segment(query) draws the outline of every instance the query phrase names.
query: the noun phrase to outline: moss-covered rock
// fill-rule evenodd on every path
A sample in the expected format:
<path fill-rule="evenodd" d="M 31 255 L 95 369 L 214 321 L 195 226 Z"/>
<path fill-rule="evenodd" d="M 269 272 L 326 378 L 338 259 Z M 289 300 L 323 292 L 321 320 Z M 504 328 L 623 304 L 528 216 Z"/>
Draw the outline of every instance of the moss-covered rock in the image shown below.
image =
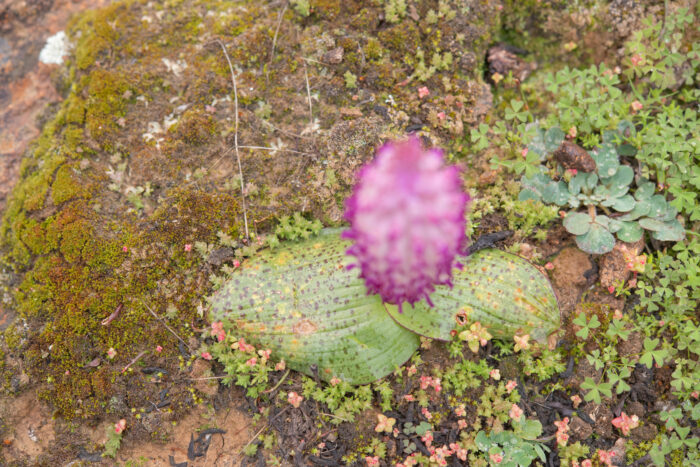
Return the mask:
<path fill-rule="evenodd" d="M 264 233 L 273 218 L 299 210 L 330 224 L 341 220 L 341 208 L 356 171 L 383 139 L 402 135 L 407 127 L 422 127 L 424 135 L 451 150 L 459 145 L 454 136 L 484 113 L 472 105 L 489 90 L 481 78 L 481 59 L 499 23 L 491 2 L 441 2 L 443 14 L 437 16 L 438 1 L 428 1 L 393 24 L 382 23 L 382 2 L 311 0 L 309 17 L 256 1 L 170 0 L 161 3 L 131 0 L 80 16 L 69 31 L 76 50 L 68 66 L 65 101 L 23 162 L 21 179 L 6 209 L 0 232 L 3 260 L 14 272 L 13 306 L 26 326 L 14 326 L 7 352 L 19 361 L 44 398 L 65 418 L 94 418 L 112 412 L 119 417 L 133 417 L 131 410 L 146 407 L 166 387 L 175 412 L 193 403 L 191 392 L 177 375 L 188 370 L 196 348 L 187 348 L 152 315 L 156 312 L 186 343 L 206 321 L 198 310 L 209 291 L 210 266 L 187 244 L 216 241 L 217 233 L 232 237 L 241 246 L 246 243 L 245 214 L 251 232 Z M 141 367 L 160 367 L 168 373 L 156 385 Z M 324 61 L 325 54 L 341 46 L 342 60 Z M 357 77 L 356 88 L 348 90 L 343 77 L 348 72 Z M 238 176 L 238 153 L 244 181 L 245 211 Z M 419 97 L 419 87 L 431 89 L 429 96 Z M 235 72 L 237 93 L 233 91 L 231 69 Z M 435 119 L 436 112 L 445 112 L 446 120 Z M 111 347 L 117 352 L 113 359 L 106 355 Z"/>

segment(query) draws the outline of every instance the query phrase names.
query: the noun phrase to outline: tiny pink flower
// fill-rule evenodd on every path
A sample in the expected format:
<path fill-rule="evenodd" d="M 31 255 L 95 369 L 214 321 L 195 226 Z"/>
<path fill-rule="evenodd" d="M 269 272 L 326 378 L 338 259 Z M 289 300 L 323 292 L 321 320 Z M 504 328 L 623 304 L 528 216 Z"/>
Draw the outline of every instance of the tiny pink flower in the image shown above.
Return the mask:
<path fill-rule="evenodd" d="M 208 360 L 212 360 L 212 355 L 208 352 L 203 352 L 201 355 L 203 359 Z"/>
<path fill-rule="evenodd" d="M 420 388 L 423 390 L 427 389 L 431 384 L 432 382 L 432 377 L 424 375 L 420 377 Z"/>
<path fill-rule="evenodd" d="M 113 359 L 117 354 L 116 350 L 114 348 L 110 347 L 107 352 L 107 355 L 109 359 Z"/>
<path fill-rule="evenodd" d="M 572 139 L 576 138 L 577 134 L 577 128 L 576 126 L 572 126 L 568 131 L 567 136 L 571 139 Z"/>
<path fill-rule="evenodd" d="M 513 421 L 519 421 L 521 417 L 523 414 L 523 410 L 516 404 L 512 404 L 512 406 L 509 412 L 509 415 Z"/>
<path fill-rule="evenodd" d="M 66 370 L 64 374 L 67 376 L 71 375 L 70 374 L 70 371 L 68 370 Z"/>
<path fill-rule="evenodd" d="M 374 456 L 372 457 L 368 456 L 364 458 L 368 467 L 373 466 L 378 466 L 379 464 L 379 460 L 378 456 Z"/>
<path fill-rule="evenodd" d="M 415 401 L 415 397 L 413 395 L 409 394 L 403 396 L 403 399 L 408 402 L 412 402 Z"/>
<path fill-rule="evenodd" d="M 114 425 L 115 431 L 115 433 L 120 434 L 125 430 L 126 426 L 126 421 L 125 419 L 121 419 Z"/>
<path fill-rule="evenodd" d="M 582 401 L 581 397 L 577 395 L 573 395 L 570 399 L 572 400 L 574 409 L 575 408 L 578 408 Z"/>
<path fill-rule="evenodd" d="M 375 428 L 375 432 L 381 433 L 382 432 L 387 432 L 387 433 L 391 432 L 396 422 L 396 419 L 388 417 L 382 414 L 377 414 L 378 423 Z"/>
<path fill-rule="evenodd" d="M 223 328 L 223 323 L 220 321 L 216 322 L 211 323 L 211 328 L 212 328 L 210 333 L 212 336 L 216 336 L 218 341 L 220 342 L 224 340 L 225 338 L 225 332 Z"/>
<path fill-rule="evenodd" d="M 331 378 L 329 382 L 330 382 L 331 386 L 335 386 L 341 383 L 341 379 L 335 376 Z"/>
<path fill-rule="evenodd" d="M 246 365 L 251 367 L 256 365 L 257 363 L 257 358 L 255 357 L 253 357 L 251 358 L 245 362 Z"/>
<path fill-rule="evenodd" d="M 515 335 L 514 338 L 515 344 L 514 348 L 515 352 L 517 352 L 521 350 L 527 350 L 530 348 L 529 339 L 530 338 L 529 334 L 525 334 L 527 335 Z"/>
<path fill-rule="evenodd" d="M 437 114 L 438 119 L 443 120 L 447 119 L 446 118 L 446 115 L 444 111 L 443 113 L 442 111 Z"/>
<path fill-rule="evenodd" d="M 275 365 L 275 370 L 278 371 L 282 371 L 286 369 L 286 363 L 283 359 Z"/>
<path fill-rule="evenodd" d="M 458 425 L 459 429 L 464 429 L 467 427 L 467 423 L 466 420 L 462 419 L 459 419 L 458 421 Z"/>
<path fill-rule="evenodd" d="M 288 393 L 288 402 L 294 407 L 299 409 L 300 405 L 304 398 L 293 391 Z"/>
<path fill-rule="evenodd" d="M 502 454 L 501 453 L 498 453 L 494 454 L 490 454 L 490 458 L 492 462 L 496 464 L 500 464 L 502 462 L 503 458 Z"/>
<path fill-rule="evenodd" d="M 636 100 L 631 103 L 631 109 L 636 112 L 637 111 L 641 110 L 643 108 L 643 104 L 637 100 Z"/>
<path fill-rule="evenodd" d="M 430 445 L 431 446 L 434 439 L 433 434 L 431 430 L 428 430 L 421 438 L 421 439 L 429 449 Z"/>
<path fill-rule="evenodd" d="M 639 426 L 639 419 L 637 415 L 633 415 L 630 417 L 623 411 L 620 416 L 612 420 L 612 424 L 621 431 L 624 436 L 628 436 L 631 429 L 633 429 Z"/>
<path fill-rule="evenodd" d="M 411 365 L 411 366 L 407 368 L 407 375 L 410 376 L 411 376 L 417 373 L 417 368 L 415 365 Z"/>
<path fill-rule="evenodd" d="M 498 369 L 494 369 L 490 371 L 489 376 L 493 379 L 497 381 L 501 379 L 500 370 Z"/>
<path fill-rule="evenodd" d="M 643 57 L 639 54 L 634 54 L 630 59 L 634 67 L 635 67 L 642 63 L 643 61 Z"/>
<path fill-rule="evenodd" d="M 587 459 L 583 461 L 582 460 L 581 467 L 592 467 L 592 460 L 588 459 Z"/>
<path fill-rule="evenodd" d="M 431 413 L 427 408 L 423 407 L 422 409 L 421 407 L 421 412 L 426 419 L 429 420 L 432 418 L 432 414 Z"/>
<path fill-rule="evenodd" d="M 696 398 L 694 399 L 698 399 L 700 397 L 700 393 L 698 391 L 694 391 L 691 393 L 691 397 Z"/>
<path fill-rule="evenodd" d="M 269 349 L 261 350 L 263 349 L 259 350 L 258 351 L 258 355 L 260 355 L 263 361 L 264 362 L 268 361 L 270 357 L 271 353 L 271 350 Z"/>
<path fill-rule="evenodd" d="M 547 270 L 553 270 L 554 268 L 554 267 L 553 263 L 549 262 L 547 262 L 544 267 Z"/>
<path fill-rule="evenodd" d="M 211 105 L 206 105 L 205 107 L 205 111 L 209 113 L 215 113 L 216 111 L 216 107 Z"/>
<path fill-rule="evenodd" d="M 611 286 L 607 287 L 609 288 L 607 289 L 610 294 L 613 294 L 615 291 L 615 287 L 611 285 Z"/>
<path fill-rule="evenodd" d="M 517 387 L 517 382 L 514 380 L 509 380 L 506 384 L 506 389 L 509 394 Z"/>
<path fill-rule="evenodd" d="M 157 345 L 155 349 L 155 350 L 157 353 L 161 353 L 163 349 L 163 347 L 159 345 Z"/>
<path fill-rule="evenodd" d="M 616 309 L 613 314 L 613 318 L 617 320 L 622 320 L 623 318 L 622 311 L 618 309 Z"/>
<path fill-rule="evenodd" d="M 418 95 L 420 99 L 422 99 L 430 94 L 430 92 L 428 88 L 424 86 L 418 89 Z"/>
<path fill-rule="evenodd" d="M 122 250 L 124 253 L 128 252 L 128 248 L 127 246 L 123 246 L 122 249 Z"/>
<path fill-rule="evenodd" d="M 459 406 L 455 408 L 454 412 L 458 417 L 462 417 L 466 416 L 466 411 L 465 404 L 460 404 Z"/>
<path fill-rule="evenodd" d="M 185 252 L 187 252 L 191 251 L 192 247 L 192 245 L 190 244 L 185 244 L 184 247 Z"/>
<path fill-rule="evenodd" d="M 239 260 L 234 260 L 233 263 L 234 268 L 238 268 L 240 265 L 240 264 Z"/>
<path fill-rule="evenodd" d="M 597 453 L 599 461 L 609 467 L 613 467 L 612 460 L 612 459 L 615 455 L 615 451 L 607 451 L 599 449 L 598 448 Z"/>
<path fill-rule="evenodd" d="M 530 150 L 526 147 L 522 149 L 521 152 L 522 157 L 525 158 L 527 155 L 529 151 Z"/>

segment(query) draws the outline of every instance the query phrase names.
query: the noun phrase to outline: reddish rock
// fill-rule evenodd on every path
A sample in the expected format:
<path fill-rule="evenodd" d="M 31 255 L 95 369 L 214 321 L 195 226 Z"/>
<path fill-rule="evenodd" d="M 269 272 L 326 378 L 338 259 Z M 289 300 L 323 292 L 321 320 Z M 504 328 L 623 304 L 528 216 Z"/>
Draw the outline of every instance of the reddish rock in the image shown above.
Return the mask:
<path fill-rule="evenodd" d="M 586 150 L 574 143 L 565 140 L 558 149 L 553 154 L 555 160 L 561 164 L 564 169 L 571 170 L 575 170 L 583 172 L 593 172 L 596 168 L 596 163 Z"/>

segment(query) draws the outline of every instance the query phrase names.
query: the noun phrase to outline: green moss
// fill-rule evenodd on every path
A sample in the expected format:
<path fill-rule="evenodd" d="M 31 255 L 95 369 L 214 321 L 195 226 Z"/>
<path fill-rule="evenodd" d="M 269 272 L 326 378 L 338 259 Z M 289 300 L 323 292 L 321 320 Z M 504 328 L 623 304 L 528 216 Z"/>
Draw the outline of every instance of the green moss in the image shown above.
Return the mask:
<path fill-rule="evenodd" d="M 117 119 L 123 116 L 126 108 L 126 100 L 124 95 L 129 87 L 126 77 L 120 73 L 98 69 L 85 76 L 83 82 L 88 94 L 86 118 L 86 128 L 91 136 L 101 144 L 104 149 L 109 150 L 113 147 L 112 139 L 117 129 Z"/>
<path fill-rule="evenodd" d="M 62 165 L 57 171 L 52 186 L 51 198 L 54 204 L 58 205 L 72 199 L 80 197 L 84 198 L 88 196 L 88 187 L 75 175 L 74 168 L 70 165 Z"/>
<path fill-rule="evenodd" d="M 72 38 L 76 44 L 75 53 L 75 62 L 78 69 L 83 70 L 91 67 L 100 56 L 108 51 L 120 37 L 119 30 L 119 16 L 125 9 L 125 4 L 117 3 L 106 8 L 95 10 L 91 10 L 78 17 L 77 21 L 71 24 L 70 30 L 73 31 Z"/>
<path fill-rule="evenodd" d="M 188 144 L 198 146 L 204 144 L 210 140 L 217 130 L 217 126 L 215 121 L 212 116 L 199 109 L 188 109 L 182 116 L 179 121 L 171 130 L 179 138 Z"/>

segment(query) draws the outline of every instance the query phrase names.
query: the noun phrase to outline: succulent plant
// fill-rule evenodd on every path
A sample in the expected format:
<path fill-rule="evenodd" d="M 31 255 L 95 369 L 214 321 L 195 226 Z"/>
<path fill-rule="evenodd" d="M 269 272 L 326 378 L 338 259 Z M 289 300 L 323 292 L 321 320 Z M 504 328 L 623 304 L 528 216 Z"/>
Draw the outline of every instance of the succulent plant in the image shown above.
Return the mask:
<path fill-rule="evenodd" d="M 341 238 L 337 231 L 323 231 L 319 237 L 264 252 L 245 262 L 226 284 L 211 297 L 210 316 L 212 322 L 221 320 L 228 333 L 273 351 L 274 355 L 284 359 L 288 367 L 309 375 L 316 374 L 325 381 L 338 377 L 352 384 L 365 384 L 389 374 L 406 361 L 419 346 L 418 334 L 449 340 L 451 331 L 459 324 L 457 318 L 479 321 L 495 336 L 511 339 L 516 332 L 528 334 L 542 342 L 561 325 L 556 299 L 546 276 L 522 258 L 496 250 L 483 250 L 467 258 L 463 270 L 453 270 L 453 287 L 438 285 L 432 295 L 435 307 L 430 307 L 424 299 L 408 306 L 403 314 L 398 313 L 397 306 L 384 303 L 379 294 L 369 293 L 357 269 L 346 268 L 357 259 L 344 254 L 351 242 Z"/>
<path fill-rule="evenodd" d="M 546 168 L 542 167 L 540 173 L 521 179 L 522 190 L 519 196 L 520 201 L 531 199 L 573 209 L 563 218 L 566 230 L 576 236 L 577 245 L 584 251 L 595 254 L 602 254 L 611 251 L 615 244 L 615 236 L 623 242 L 635 242 L 641 238 L 645 229 L 650 232 L 652 238 L 662 241 L 681 241 L 685 234 L 683 227 L 676 218 L 678 211 L 668 203 L 663 195 L 655 193 L 656 187 L 653 183 L 643 178 L 637 179 L 635 192 L 630 193 L 635 178 L 634 169 L 620 162 L 620 156 L 634 156 L 635 148 L 628 144 L 617 144 L 623 140 L 628 127 L 624 121 L 616 131 L 605 132 L 602 145 L 587 153 L 595 163 L 595 170 L 587 173 L 569 169 L 565 171 L 560 163 L 555 170 L 555 177 L 551 178 Z M 558 156 L 565 152 L 572 153 L 572 143 L 565 142 L 554 153 Z M 586 211 L 579 212 L 580 207 Z"/>

